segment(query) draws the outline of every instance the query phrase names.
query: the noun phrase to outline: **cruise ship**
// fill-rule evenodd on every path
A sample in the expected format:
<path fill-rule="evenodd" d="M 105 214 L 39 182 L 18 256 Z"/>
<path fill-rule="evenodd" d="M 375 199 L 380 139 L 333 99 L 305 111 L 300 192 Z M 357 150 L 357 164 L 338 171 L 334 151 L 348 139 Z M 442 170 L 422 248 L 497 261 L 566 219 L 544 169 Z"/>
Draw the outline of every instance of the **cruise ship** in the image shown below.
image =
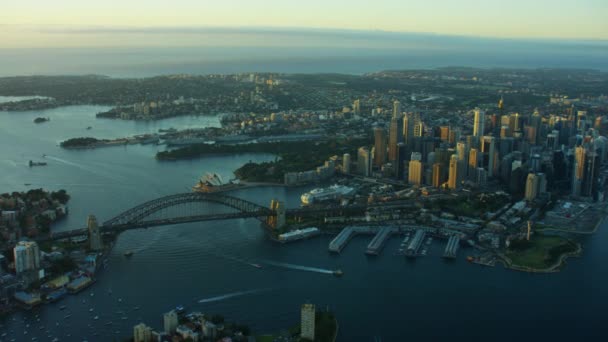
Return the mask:
<path fill-rule="evenodd" d="M 305 193 L 301 196 L 301 201 L 303 205 L 308 205 L 319 202 L 331 200 L 336 200 L 341 198 L 347 196 L 354 194 L 355 189 L 346 186 L 338 185 L 333 185 L 327 188 L 320 188 L 314 189 L 309 192 Z"/>
<path fill-rule="evenodd" d="M 227 183 L 224 183 L 220 175 L 213 173 L 208 173 L 203 177 L 201 178 L 193 188 L 193 191 L 198 192 L 204 192 L 208 193 L 223 190 L 228 190 L 240 186 L 238 180 L 232 180 Z"/>

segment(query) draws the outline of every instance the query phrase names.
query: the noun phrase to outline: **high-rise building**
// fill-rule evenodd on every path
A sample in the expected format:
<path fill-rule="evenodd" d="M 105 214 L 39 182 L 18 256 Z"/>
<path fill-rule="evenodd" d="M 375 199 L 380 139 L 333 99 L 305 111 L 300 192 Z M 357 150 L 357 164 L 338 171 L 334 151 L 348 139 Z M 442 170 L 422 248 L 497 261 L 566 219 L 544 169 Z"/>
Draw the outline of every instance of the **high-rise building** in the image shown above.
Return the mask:
<path fill-rule="evenodd" d="M 469 152 L 468 165 L 468 173 L 472 181 L 473 180 L 474 181 L 476 177 L 476 170 L 478 167 L 478 162 L 479 158 L 478 151 L 476 148 L 471 148 Z"/>
<path fill-rule="evenodd" d="M 396 99 L 393 103 L 393 109 L 392 118 L 400 118 L 401 116 L 402 111 L 401 110 L 401 103 L 397 100 Z"/>
<path fill-rule="evenodd" d="M 410 114 L 406 114 L 403 118 L 402 123 L 403 137 L 403 141 L 405 142 L 409 149 L 410 149 L 414 146 L 412 146 L 414 137 L 414 132 L 415 120 L 414 116 Z"/>
<path fill-rule="evenodd" d="M 424 172 L 422 161 L 422 155 L 417 152 L 412 152 L 411 159 L 409 163 L 408 174 L 408 183 L 414 185 L 421 185 L 423 181 L 423 170 Z"/>
<path fill-rule="evenodd" d="M 456 146 L 457 154 L 459 160 L 466 160 L 468 156 L 466 145 L 464 142 L 458 142 Z"/>
<path fill-rule="evenodd" d="M 441 187 L 445 180 L 443 176 L 443 165 L 440 163 L 435 163 L 433 164 L 432 173 L 432 186 L 437 188 Z"/>
<path fill-rule="evenodd" d="M 165 333 L 169 334 L 173 334 L 175 331 L 179 323 L 178 317 L 177 313 L 173 310 L 170 311 L 164 314 L 163 319 L 164 325 L 164 329 Z"/>
<path fill-rule="evenodd" d="M 449 141 L 450 137 L 450 127 L 448 126 L 440 126 L 439 129 L 439 136 L 442 141 L 447 142 Z"/>
<path fill-rule="evenodd" d="M 402 141 L 403 137 L 402 136 L 402 130 L 401 126 L 404 121 L 397 117 L 393 117 L 390 122 L 389 131 L 388 158 L 390 162 L 394 162 L 397 157 L 397 144 Z"/>
<path fill-rule="evenodd" d="M 357 99 L 353 102 L 353 112 L 355 115 L 359 115 L 361 111 L 360 110 L 360 101 L 361 100 Z"/>
<path fill-rule="evenodd" d="M 342 172 L 348 174 L 351 172 L 351 158 L 350 154 L 346 153 L 343 155 L 342 166 Z"/>
<path fill-rule="evenodd" d="M 36 270 L 40 268 L 40 251 L 38 246 L 36 242 L 32 241 L 20 241 L 13 249 L 14 256 L 15 268 L 17 274 L 27 271 Z"/>
<path fill-rule="evenodd" d="M 496 148 L 496 139 L 492 136 L 484 136 L 482 139 L 482 143 L 481 145 L 484 156 L 487 156 L 487 165 L 483 165 L 487 167 L 488 177 L 493 177 L 495 173 L 495 170 L 497 166 L 496 153 L 497 155 Z"/>
<path fill-rule="evenodd" d="M 424 134 L 424 125 L 422 121 L 417 121 L 414 126 L 414 137 L 422 137 Z"/>
<path fill-rule="evenodd" d="M 93 251 L 99 251 L 103 249 L 102 239 L 101 238 L 101 234 L 99 230 L 96 218 L 94 215 L 89 215 L 87 219 L 87 224 L 89 236 L 90 249 Z"/>
<path fill-rule="evenodd" d="M 315 340 L 315 327 L 316 309 L 314 304 L 303 304 L 301 308 L 301 338 L 306 339 L 313 341 Z"/>
<path fill-rule="evenodd" d="M 455 189 L 459 186 L 458 177 L 458 164 L 459 160 L 457 155 L 453 154 L 451 157 L 449 167 L 448 184 L 448 188 L 451 189 Z"/>
<path fill-rule="evenodd" d="M 374 157 L 374 164 L 379 167 L 386 163 L 386 153 L 387 149 L 385 129 L 379 127 L 375 127 L 374 130 L 375 145 L 374 146 L 375 150 Z"/>
<path fill-rule="evenodd" d="M 526 184 L 525 193 L 525 197 L 527 201 L 532 201 L 536 199 L 538 195 L 539 191 L 540 179 L 535 173 L 529 173 L 527 177 Z"/>
<path fill-rule="evenodd" d="M 582 196 L 593 197 L 595 200 L 599 181 L 598 179 L 599 175 L 599 170 L 600 164 L 599 157 L 598 153 L 594 152 L 590 152 L 586 154 L 585 161 L 584 177 L 583 179 L 581 193 Z"/>
<path fill-rule="evenodd" d="M 398 146 L 398 157 L 396 161 L 394 166 L 396 179 L 401 180 L 404 178 L 405 164 L 407 157 L 407 150 L 408 152 L 407 146 L 403 143 L 399 143 Z"/>
<path fill-rule="evenodd" d="M 478 107 L 474 111 L 474 120 L 473 135 L 479 139 L 480 138 L 484 135 L 485 123 L 485 112 L 481 111 Z"/>
<path fill-rule="evenodd" d="M 152 328 L 149 327 L 143 323 L 141 323 L 133 327 L 133 338 L 134 342 L 153 342 Z"/>
<path fill-rule="evenodd" d="M 362 175 L 368 177 L 371 175 L 371 167 L 372 165 L 371 154 L 370 150 L 366 147 L 361 147 L 358 149 L 357 162 L 357 172 Z"/>

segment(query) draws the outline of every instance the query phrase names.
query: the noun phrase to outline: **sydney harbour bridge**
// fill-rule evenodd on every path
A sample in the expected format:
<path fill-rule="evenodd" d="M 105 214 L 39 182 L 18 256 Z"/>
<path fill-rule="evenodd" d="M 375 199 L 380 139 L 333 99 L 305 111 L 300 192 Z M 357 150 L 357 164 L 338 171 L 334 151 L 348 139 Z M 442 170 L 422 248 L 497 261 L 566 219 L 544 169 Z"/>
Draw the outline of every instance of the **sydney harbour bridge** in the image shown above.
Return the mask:
<path fill-rule="evenodd" d="M 271 201 L 270 208 L 241 198 L 219 193 L 210 193 L 190 192 L 161 197 L 141 204 L 127 210 L 99 225 L 94 217 L 90 216 L 86 227 L 65 231 L 52 233 L 43 239 L 60 240 L 88 235 L 92 242 L 96 238 L 90 235 L 97 235 L 98 240 L 100 234 L 109 233 L 119 233 L 126 230 L 204 221 L 236 219 L 243 218 L 257 218 L 269 229 L 281 228 L 288 219 L 316 216 L 316 217 L 339 216 L 364 213 L 371 205 L 327 206 L 320 208 L 298 208 L 286 209 L 283 203 L 275 200 Z"/>

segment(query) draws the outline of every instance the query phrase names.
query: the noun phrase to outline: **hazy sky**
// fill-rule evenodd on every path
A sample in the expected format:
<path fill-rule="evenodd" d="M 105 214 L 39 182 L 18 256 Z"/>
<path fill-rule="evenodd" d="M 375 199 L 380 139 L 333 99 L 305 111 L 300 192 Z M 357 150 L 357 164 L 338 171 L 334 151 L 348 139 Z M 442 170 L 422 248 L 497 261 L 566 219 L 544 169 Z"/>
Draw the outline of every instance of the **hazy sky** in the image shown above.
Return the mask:
<path fill-rule="evenodd" d="M 213 44 L 225 42 L 224 37 L 209 38 L 209 31 L 184 32 L 178 28 L 239 27 L 345 29 L 435 33 L 439 34 L 509 38 L 552 38 L 573 40 L 586 39 L 608 40 L 608 0 L 579 0 L 575 1 L 545 0 L 305 0 L 162 0 L 0 0 L 0 47 L 129 46 Z M 242 37 L 232 36 L 233 44 L 244 42 Z"/>

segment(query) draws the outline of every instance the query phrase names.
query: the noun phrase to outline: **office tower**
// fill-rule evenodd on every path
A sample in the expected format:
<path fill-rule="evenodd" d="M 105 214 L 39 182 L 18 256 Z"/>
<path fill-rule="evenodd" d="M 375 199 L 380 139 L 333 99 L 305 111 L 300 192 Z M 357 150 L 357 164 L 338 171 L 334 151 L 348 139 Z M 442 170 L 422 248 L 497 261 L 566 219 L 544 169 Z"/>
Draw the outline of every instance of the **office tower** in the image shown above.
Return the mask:
<path fill-rule="evenodd" d="M 500 128 L 500 138 L 505 138 L 510 137 L 509 126 L 507 125 L 502 125 Z"/>
<path fill-rule="evenodd" d="M 466 160 L 468 155 L 467 148 L 465 143 L 461 141 L 462 142 L 458 142 L 456 146 L 457 156 L 459 160 Z"/>
<path fill-rule="evenodd" d="M 87 219 L 87 224 L 89 239 L 90 246 L 89 246 L 92 251 L 99 251 L 103 249 L 102 239 L 101 238 L 101 234 L 99 230 L 96 218 L 94 215 L 89 215 Z"/>
<path fill-rule="evenodd" d="M 471 148 L 469 152 L 468 165 L 468 175 L 469 173 L 471 179 L 474 180 L 475 176 L 477 167 L 478 169 L 478 158 L 479 160 L 478 150 L 475 148 Z"/>
<path fill-rule="evenodd" d="M 443 168 L 441 163 L 435 163 L 433 164 L 432 173 L 432 186 L 438 188 L 445 182 L 445 180 L 443 176 Z"/>
<path fill-rule="evenodd" d="M 448 188 L 451 189 L 455 189 L 459 186 L 458 177 L 458 164 L 459 160 L 457 155 L 453 154 L 451 157 L 449 167 L 448 184 Z"/>
<path fill-rule="evenodd" d="M 386 163 L 386 153 L 387 149 L 386 142 L 386 135 L 384 129 L 377 126 L 374 130 L 375 145 L 374 146 L 375 150 L 374 157 L 374 164 L 379 167 Z"/>
<path fill-rule="evenodd" d="M 411 159 L 409 163 L 408 174 L 408 183 L 414 185 L 421 185 L 423 181 L 423 172 L 422 155 L 417 152 L 412 152 Z"/>
<path fill-rule="evenodd" d="M 412 145 L 414 136 L 414 127 L 416 123 L 414 116 L 410 114 L 405 114 L 402 121 L 403 136 L 403 140 L 410 149 L 412 149 Z"/>
<path fill-rule="evenodd" d="M 514 113 L 516 114 L 511 114 L 509 117 L 509 131 L 512 136 L 516 133 L 521 131 L 521 119 L 519 113 Z"/>
<path fill-rule="evenodd" d="M 485 123 L 485 112 L 481 111 L 478 107 L 474 111 L 474 120 L 473 135 L 478 139 L 484 135 Z"/>
<path fill-rule="evenodd" d="M 475 170 L 475 177 L 474 182 L 478 184 L 479 186 L 483 186 L 486 185 L 487 181 L 487 171 L 483 168 L 480 167 Z"/>
<path fill-rule="evenodd" d="M 600 165 L 598 153 L 594 152 L 588 152 L 585 157 L 584 179 L 583 177 L 581 195 L 584 196 L 591 197 L 595 198 L 598 186 L 599 168 Z"/>
<path fill-rule="evenodd" d="M 554 131 L 551 133 L 547 134 L 546 143 L 547 148 L 554 151 L 558 149 L 558 136 L 559 132 L 555 131 Z"/>
<path fill-rule="evenodd" d="M 401 129 L 402 122 L 401 118 L 393 117 L 390 122 L 389 131 L 389 135 L 388 158 L 390 162 L 394 162 L 397 157 L 397 144 L 402 141 L 402 127 Z"/>
<path fill-rule="evenodd" d="M 450 127 L 448 126 L 440 126 L 439 129 L 439 136 L 442 141 L 447 142 L 449 141 L 450 137 Z"/>
<path fill-rule="evenodd" d="M 537 108 L 535 110 L 530 119 L 530 123 L 529 127 L 533 127 L 529 131 L 529 138 L 531 143 L 534 144 L 538 144 L 542 120 L 542 118 Z"/>
<path fill-rule="evenodd" d="M 351 158 L 350 154 L 346 153 L 343 155 L 342 168 L 342 172 L 346 174 L 349 174 L 351 171 Z"/>
<path fill-rule="evenodd" d="M 371 159 L 371 153 L 367 147 L 361 147 L 358 149 L 357 162 L 357 172 L 362 175 L 368 177 L 371 175 L 372 160 Z"/>
<path fill-rule="evenodd" d="M 533 201 L 538 196 L 539 190 L 540 180 L 538 176 L 534 173 L 529 173 L 527 177 L 526 183 L 525 194 L 525 199 L 528 201 Z"/>
<path fill-rule="evenodd" d="M 311 341 L 315 341 L 315 327 L 316 309 L 314 304 L 303 304 L 301 308 L 301 339 L 307 339 Z"/>
<path fill-rule="evenodd" d="M 359 115 L 360 113 L 360 101 L 361 100 L 357 99 L 353 102 L 353 112 L 355 115 Z"/>
<path fill-rule="evenodd" d="M 424 134 L 424 125 L 422 121 L 417 121 L 414 126 L 414 137 L 422 137 Z"/>
<path fill-rule="evenodd" d="M 169 312 L 164 314 L 163 319 L 164 326 L 164 330 L 166 334 L 171 334 L 175 333 L 175 331 L 179 323 L 177 314 L 173 309 Z"/>
<path fill-rule="evenodd" d="M 404 178 L 405 164 L 407 156 L 407 150 L 408 152 L 407 146 L 403 143 L 399 143 L 398 146 L 398 157 L 396 161 L 394 166 L 396 179 L 401 180 Z"/>
<path fill-rule="evenodd" d="M 483 166 L 487 166 L 488 177 L 492 177 L 494 176 L 497 163 L 496 139 L 492 136 L 484 136 L 482 139 L 482 151 L 487 158 L 487 165 L 484 164 Z"/>
<path fill-rule="evenodd" d="M 397 100 L 396 99 L 393 103 L 393 109 L 392 118 L 400 118 L 401 116 L 402 111 L 401 110 L 401 105 L 399 101 Z"/>
<path fill-rule="evenodd" d="M 535 172 L 536 173 L 541 171 L 541 156 L 538 154 L 533 154 L 530 158 L 530 163 L 529 167 L 531 172 Z"/>
<path fill-rule="evenodd" d="M 133 327 L 133 338 L 134 342 L 153 342 L 152 329 L 143 323 L 141 323 Z"/>
<path fill-rule="evenodd" d="M 575 148 L 575 159 L 576 165 L 574 173 L 575 178 L 582 180 L 584 177 L 585 164 L 586 156 L 586 151 L 584 147 L 580 146 L 579 146 Z"/>
<path fill-rule="evenodd" d="M 30 241 L 21 241 L 13 248 L 15 268 L 17 274 L 27 271 L 36 270 L 40 268 L 40 251 L 38 246 L 36 242 Z"/>

